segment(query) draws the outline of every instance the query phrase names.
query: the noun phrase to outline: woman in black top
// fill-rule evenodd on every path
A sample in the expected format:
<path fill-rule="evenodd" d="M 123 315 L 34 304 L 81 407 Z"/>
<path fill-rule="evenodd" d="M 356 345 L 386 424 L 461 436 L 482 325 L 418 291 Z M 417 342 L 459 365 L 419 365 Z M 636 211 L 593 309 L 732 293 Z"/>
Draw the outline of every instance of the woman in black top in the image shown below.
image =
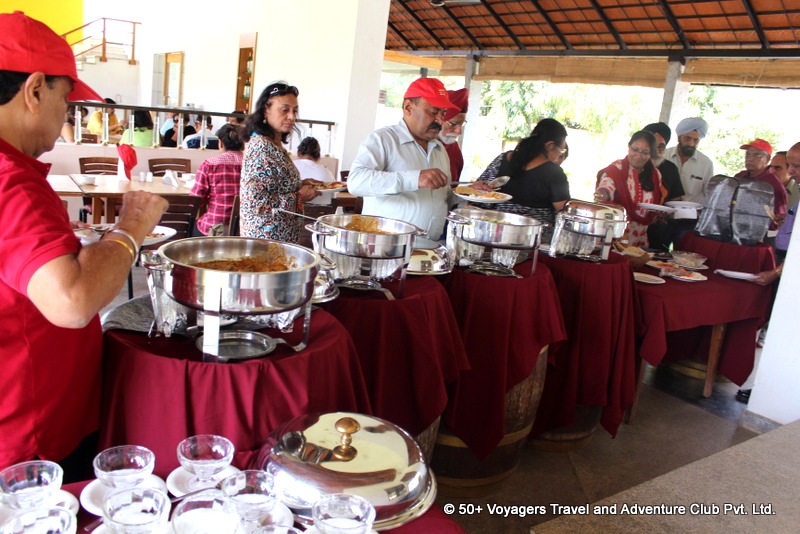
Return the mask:
<path fill-rule="evenodd" d="M 480 176 L 478 180 L 490 180 L 498 176 L 510 176 L 510 181 L 498 190 L 513 196 L 513 202 L 486 205 L 487 209 L 516 213 L 533 217 L 549 224 L 547 236 L 552 233 L 556 212 L 561 210 L 570 198 L 569 185 L 565 174 L 558 163 L 560 158 L 566 151 L 566 140 L 567 132 L 564 126 L 556 120 L 547 118 L 540 121 L 529 136 L 521 141 L 514 150 L 500 154 Z"/>

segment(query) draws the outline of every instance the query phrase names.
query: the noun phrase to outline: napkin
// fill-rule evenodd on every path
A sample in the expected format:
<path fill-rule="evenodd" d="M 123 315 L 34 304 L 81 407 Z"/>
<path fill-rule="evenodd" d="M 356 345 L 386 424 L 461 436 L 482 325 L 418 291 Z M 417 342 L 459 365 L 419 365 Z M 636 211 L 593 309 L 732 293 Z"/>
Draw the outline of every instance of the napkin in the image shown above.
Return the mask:
<path fill-rule="evenodd" d="M 132 146 L 123 144 L 118 144 L 117 149 L 119 160 L 124 170 L 124 174 L 127 179 L 131 180 L 131 172 L 138 162 L 136 152 Z"/>

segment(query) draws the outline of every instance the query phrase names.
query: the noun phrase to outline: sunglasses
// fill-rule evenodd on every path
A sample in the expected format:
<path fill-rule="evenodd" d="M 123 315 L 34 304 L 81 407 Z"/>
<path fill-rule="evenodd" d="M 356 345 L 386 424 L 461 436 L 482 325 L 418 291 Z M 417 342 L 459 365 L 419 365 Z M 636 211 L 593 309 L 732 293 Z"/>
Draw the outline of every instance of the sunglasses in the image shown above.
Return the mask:
<path fill-rule="evenodd" d="M 268 93 L 269 96 L 276 96 L 286 94 L 292 94 L 295 96 L 299 96 L 299 90 L 294 86 L 289 85 L 286 83 L 278 83 L 272 85 Z"/>

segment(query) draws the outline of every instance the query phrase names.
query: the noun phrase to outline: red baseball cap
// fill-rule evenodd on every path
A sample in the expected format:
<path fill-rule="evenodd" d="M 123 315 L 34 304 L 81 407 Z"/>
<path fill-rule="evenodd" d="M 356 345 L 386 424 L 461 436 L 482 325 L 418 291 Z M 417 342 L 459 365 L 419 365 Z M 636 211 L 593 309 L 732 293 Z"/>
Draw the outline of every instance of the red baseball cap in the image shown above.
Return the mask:
<path fill-rule="evenodd" d="M 770 157 L 772 154 L 772 147 L 770 143 L 762 139 L 758 138 L 750 142 L 741 146 L 740 149 L 746 149 L 752 147 L 766 152 Z"/>
<path fill-rule="evenodd" d="M 74 83 L 73 91 L 68 95 L 68 100 L 92 100 L 103 101 L 102 97 L 87 85 L 78 79 L 74 54 L 67 42 L 46 25 L 27 16 L 21 10 L 10 13 L 0 14 L 0 70 L 4 70 L 30 74 L 40 72 L 52 76 L 68 76 Z"/>
<path fill-rule="evenodd" d="M 404 96 L 404 99 L 409 98 L 422 97 L 434 107 L 445 109 L 461 109 L 449 101 L 447 91 L 441 81 L 435 78 L 419 78 L 410 84 Z"/>

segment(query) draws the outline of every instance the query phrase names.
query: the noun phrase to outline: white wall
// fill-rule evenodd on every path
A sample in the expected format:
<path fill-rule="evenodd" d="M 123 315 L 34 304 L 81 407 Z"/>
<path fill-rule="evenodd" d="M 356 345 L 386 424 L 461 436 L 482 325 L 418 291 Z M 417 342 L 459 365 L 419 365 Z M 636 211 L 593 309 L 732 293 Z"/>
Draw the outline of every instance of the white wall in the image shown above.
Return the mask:
<path fill-rule="evenodd" d="M 239 42 L 240 34 L 254 32 L 258 34 L 255 58 L 254 101 L 265 86 L 276 79 L 284 79 L 300 89 L 300 113 L 303 118 L 337 122 L 334 156 L 347 156 L 341 167 L 347 169 L 361 141 L 373 128 L 388 17 L 389 0 L 237 0 L 219 5 L 209 11 L 196 4 L 148 0 L 126 3 L 110 3 L 98 0 L 84 0 L 84 16 L 87 21 L 102 16 L 142 22 L 137 35 L 137 57 L 140 61 L 139 103 L 150 104 L 154 53 L 185 52 L 183 103 L 192 103 L 199 108 L 215 111 L 234 110 Z"/>
<path fill-rule="evenodd" d="M 800 292 L 800 240 L 796 236 L 790 243 L 778 293 L 774 304 L 766 340 L 759 364 L 751 397 L 748 406 L 748 411 L 779 423 L 786 424 L 800 419 L 800 350 L 800 345 L 797 330 L 797 314 Z"/>

